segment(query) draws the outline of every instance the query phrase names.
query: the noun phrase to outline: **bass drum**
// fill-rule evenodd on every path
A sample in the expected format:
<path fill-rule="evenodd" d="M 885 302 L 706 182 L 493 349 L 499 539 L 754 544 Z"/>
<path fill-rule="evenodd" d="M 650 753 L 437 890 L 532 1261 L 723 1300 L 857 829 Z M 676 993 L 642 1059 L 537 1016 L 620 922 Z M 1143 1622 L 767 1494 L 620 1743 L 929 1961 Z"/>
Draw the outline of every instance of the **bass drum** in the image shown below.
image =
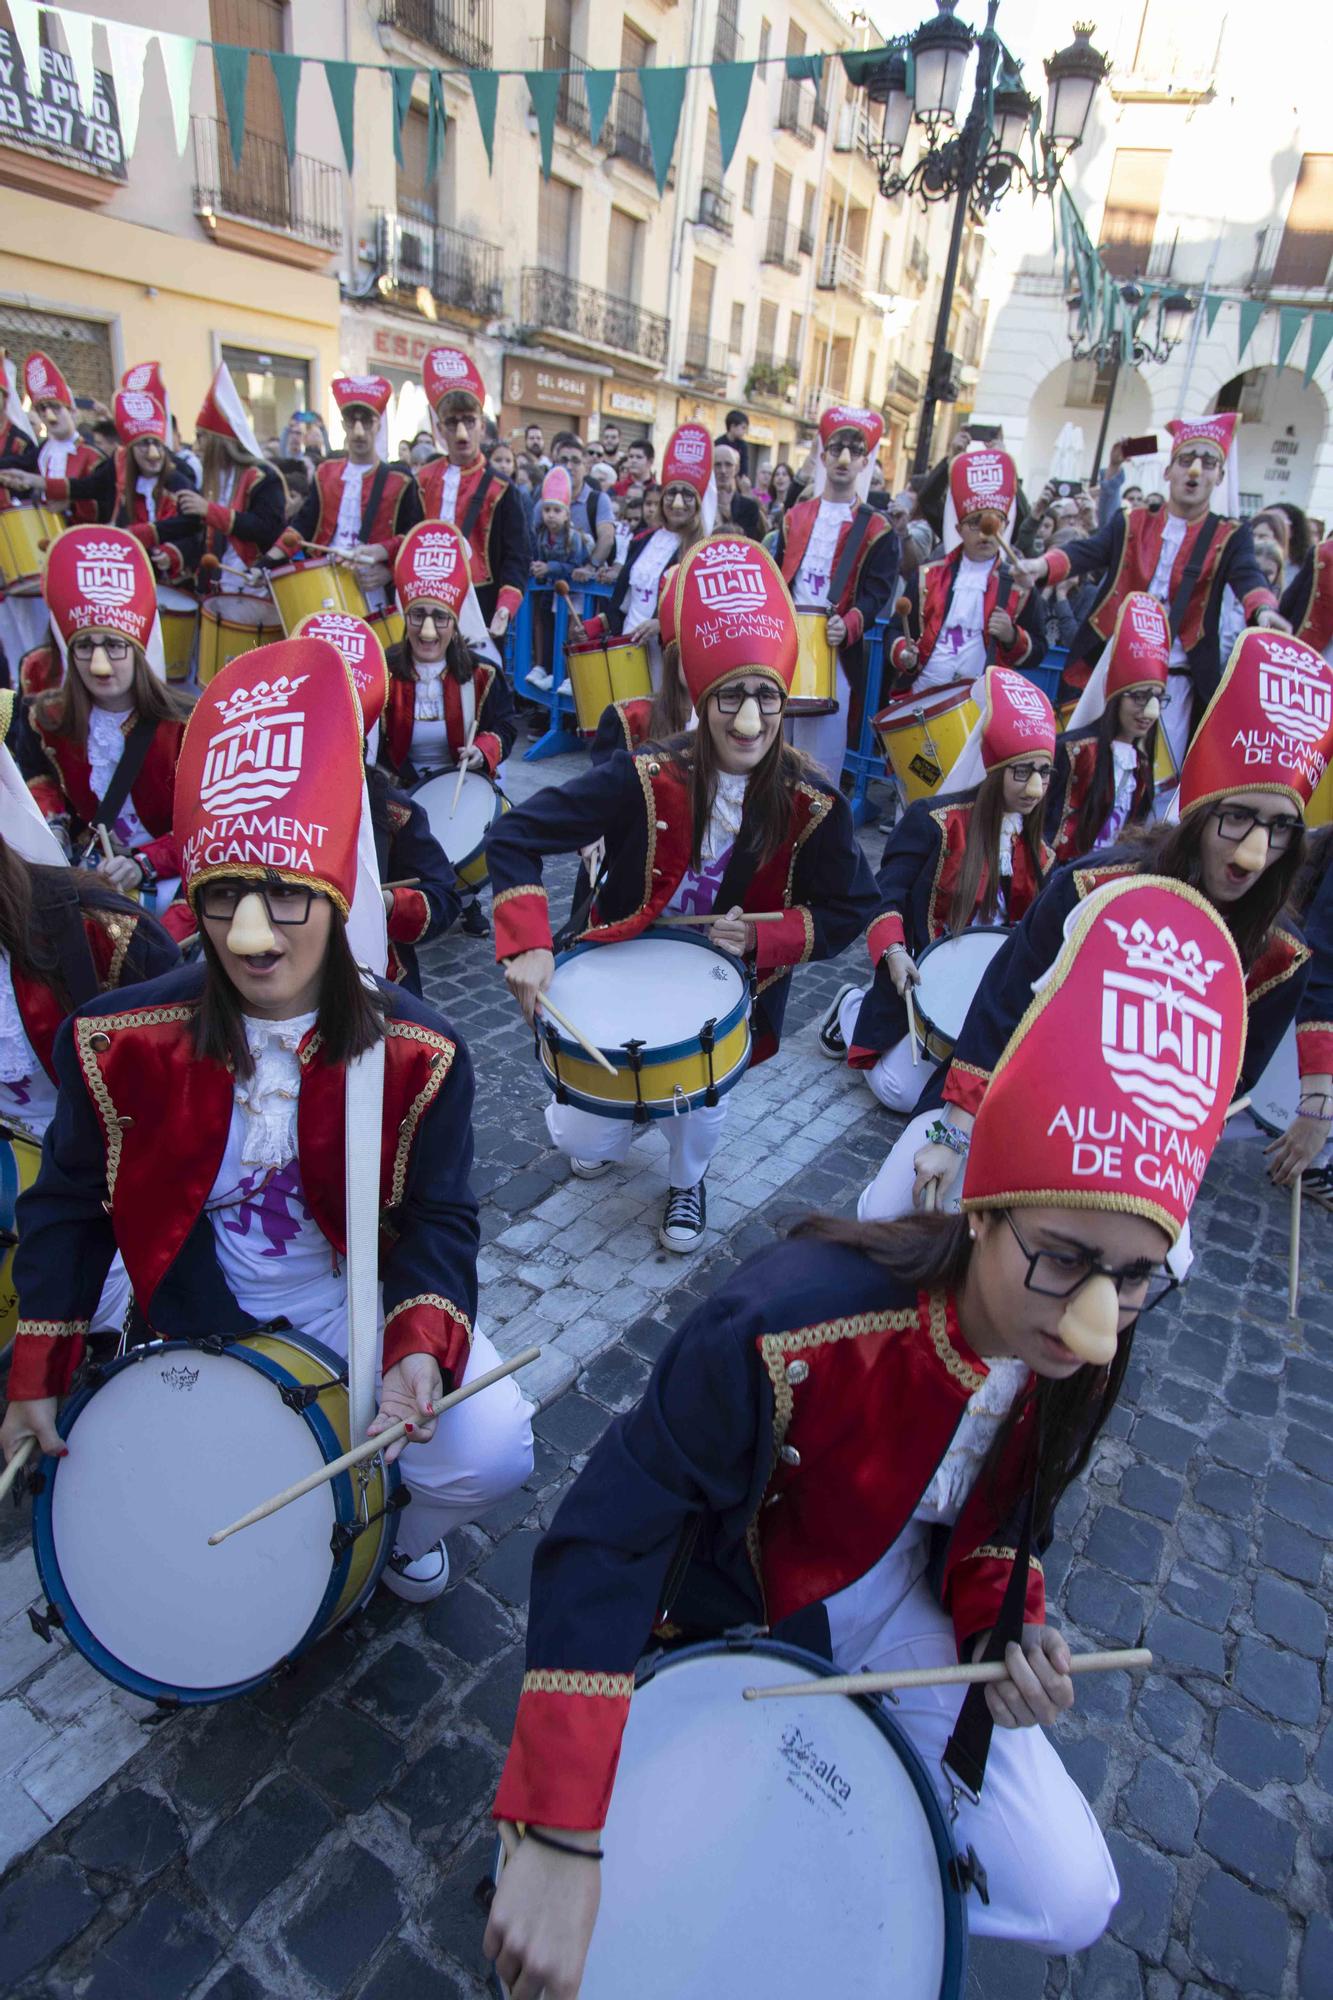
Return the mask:
<path fill-rule="evenodd" d="M 917 965 L 922 981 L 912 992 L 924 1050 L 937 1064 L 949 1061 L 970 1007 L 992 961 L 1007 940 L 1011 926 L 967 930 L 958 936 L 939 939 L 923 951 Z"/>
<path fill-rule="evenodd" d="M 579 1993 L 583 2000 L 809 2000 L 823 1991 L 868 2000 L 959 2000 L 966 1982 L 967 1929 L 962 1896 L 949 1879 L 955 1849 L 925 1766 L 883 1702 L 874 1698 L 818 1697 L 745 1702 L 745 1687 L 818 1680 L 832 1671 L 827 1663 L 795 1647 L 763 1640 L 736 1649 L 722 1643 L 693 1647 L 664 1658 L 633 1693 L 605 1832 L 600 1911 Z"/>

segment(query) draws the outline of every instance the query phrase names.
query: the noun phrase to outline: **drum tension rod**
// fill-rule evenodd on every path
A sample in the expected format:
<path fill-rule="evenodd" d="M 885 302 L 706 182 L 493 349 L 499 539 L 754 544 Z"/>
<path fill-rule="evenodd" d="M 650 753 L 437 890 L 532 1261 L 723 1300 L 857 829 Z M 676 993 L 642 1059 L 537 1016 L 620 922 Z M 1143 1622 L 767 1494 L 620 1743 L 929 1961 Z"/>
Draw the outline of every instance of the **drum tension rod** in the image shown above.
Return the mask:
<path fill-rule="evenodd" d="M 28 1618 L 33 1631 L 44 1643 L 51 1643 L 53 1630 L 64 1628 L 63 1617 L 58 1607 L 48 1601 L 44 1615 L 34 1606 L 28 1608 Z"/>
<path fill-rule="evenodd" d="M 956 1854 L 949 1860 L 948 1871 L 953 1885 L 963 1897 L 974 1888 L 983 1906 L 990 1906 L 987 1871 L 970 1843 L 963 1854 Z"/>
<path fill-rule="evenodd" d="M 336 1523 L 330 1537 L 330 1550 L 335 1559 L 340 1558 L 366 1530 L 381 1520 L 400 1511 L 410 1503 L 411 1496 L 406 1487 L 400 1485 L 379 1512 L 353 1524 Z"/>
<path fill-rule="evenodd" d="M 712 1017 L 704 1023 L 700 1031 L 700 1041 L 702 1050 L 707 1059 L 708 1083 L 704 1097 L 704 1105 L 710 1108 L 715 1107 L 720 1100 L 715 1081 L 713 1057 L 715 1044 L 716 1017 Z"/>
<path fill-rule="evenodd" d="M 647 1044 L 641 1039 L 632 1039 L 621 1045 L 625 1050 L 634 1083 L 636 1100 L 632 1121 L 639 1126 L 649 1123 L 650 1115 L 642 1097 L 641 1077 L 643 1050 Z"/>
<path fill-rule="evenodd" d="M 545 1033 L 551 1066 L 554 1077 L 554 1094 L 556 1102 L 563 1105 L 568 1102 L 568 1092 L 560 1073 L 558 1040 L 556 1027 L 548 1017 L 543 1016 L 544 1027 L 539 1031 L 534 1025 L 534 1041 L 538 1042 L 541 1032 Z"/>
<path fill-rule="evenodd" d="M 280 1387 L 280 1398 L 289 1409 L 298 1412 L 306 1410 L 325 1393 L 340 1389 L 345 1390 L 347 1386 L 345 1375 L 341 1375 L 321 1384 L 311 1384 L 289 1383 Z"/>

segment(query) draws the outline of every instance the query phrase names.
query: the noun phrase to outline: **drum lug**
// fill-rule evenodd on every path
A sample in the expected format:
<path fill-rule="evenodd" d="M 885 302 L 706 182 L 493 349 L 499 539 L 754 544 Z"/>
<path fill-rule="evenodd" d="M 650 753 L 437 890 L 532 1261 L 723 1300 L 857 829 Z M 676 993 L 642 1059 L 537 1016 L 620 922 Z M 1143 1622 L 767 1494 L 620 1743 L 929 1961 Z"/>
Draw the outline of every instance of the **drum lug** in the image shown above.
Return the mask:
<path fill-rule="evenodd" d="M 389 1498 L 383 1509 L 362 1521 L 351 1524 L 336 1523 L 330 1537 L 330 1549 L 335 1561 L 346 1553 L 363 1532 L 378 1522 L 399 1512 L 410 1503 L 411 1495 L 405 1486 L 400 1485 Z"/>
<path fill-rule="evenodd" d="M 213 1357 L 220 1357 L 226 1350 L 228 1344 L 227 1337 L 216 1334 L 203 1337 L 195 1343 L 201 1351 Z"/>
<path fill-rule="evenodd" d="M 709 1108 L 715 1107 L 720 1100 L 715 1081 L 713 1059 L 715 1045 L 716 1017 L 712 1017 L 703 1024 L 699 1036 L 702 1051 L 707 1058 L 708 1072 L 708 1083 L 704 1096 L 704 1104 Z"/>
<path fill-rule="evenodd" d="M 649 1123 L 649 1112 L 642 1098 L 641 1079 L 643 1049 L 647 1044 L 641 1039 L 632 1039 L 622 1044 L 634 1082 L 636 1100 L 633 1115 L 633 1123 L 639 1127 Z"/>
<path fill-rule="evenodd" d="M 28 1617 L 32 1630 L 44 1643 L 51 1644 L 53 1630 L 63 1629 L 63 1617 L 58 1607 L 48 1602 L 44 1614 L 38 1611 L 36 1607 L 28 1607 Z"/>
<path fill-rule="evenodd" d="M 723 1641 L 729 1651 L 737 1652 L 750 1650 L 756 1642 L 769 1636 L 770 1628 L 765 1624 L 746 1624 L 726 1630 L 722 1635 Z"/>
<path fill-rule="evenodd" d="M 948 1870 L 952 1884 L 961 1895 L 965 1896 L 971 1889 L 975 1889 L 983 1906 L 990 1906 L 987 1871 L 970 1843 L 962 1855 L 955 1854 L 949 1861 Z"/>
<path fill-rule="evenodd" d="M 311 1384 L 287 1383 L 280 1388 L 280 1397 L 286 1407 L 298 1413 L 307 1409 L 315 1402 L 322 1391 L 319 1385 Z M 342 1382 L 340 1377 L 338 1384 L 330 1383 L 322 1386 L 326 1387 L 339 1386 Z"/>

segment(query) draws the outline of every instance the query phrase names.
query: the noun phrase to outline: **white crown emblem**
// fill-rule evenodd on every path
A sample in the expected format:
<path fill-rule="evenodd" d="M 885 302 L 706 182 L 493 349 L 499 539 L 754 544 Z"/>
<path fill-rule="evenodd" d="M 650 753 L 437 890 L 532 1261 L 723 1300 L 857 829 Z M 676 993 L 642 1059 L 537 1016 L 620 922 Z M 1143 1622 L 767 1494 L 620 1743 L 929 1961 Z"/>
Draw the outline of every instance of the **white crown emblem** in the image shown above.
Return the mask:
<path fill-rule="evenodd" d="M 276 805 L 292 788 L 300 777 L 304 737 L 304 713 L 288 708 L 289 698 L 309 676 L 281 677 L 271 685 L 263 681 L 250 690 L 239 690 L 220 710 L 228 725 L 214 736 L 207 750 L 200 786 L 200 801 L 206 812 L 223 818 L 251 814 Z"/>
<path fill-rule="evenodd" d="M 711 612 L 749 612 L 764 608 L 767 602 L 767 583 L 763 567 L 753 557 L 753 543 L 730 542 L 707 544 L 693 570 L 703 608 Z"/>
<path fill-rule="evenodd" d="M 443 581 L 448 579 L 458 566 L 458 545 L 450 535 L 420 537 L 414 548 L 414 568 L 418 580 L 432 579 Z"/>
<path fill-rule="evenodd" d="M 1151 600 L 1147 603 L 1133 602 L 1129 607 L 1129 622 L 1132 629 L 1137 635 L 1154 644 L 1165 645 L 1169 635 L 1165 616 L 1160 605 Z"/>
<path fill-rule="evenodd" d="M 1258 685 L 1260 702 L 1268 717 L 1282 733 L 1304 743 L 1317 744 L 1326 736 L 1333 721 L 1333 688 L 1327 667 L 1309 649 L 1270 642 L 1259 662 Z"/>
<path fill-rule="evenodd" d="M 679 463 L 692 465 L 704 462 L 707 448 L 707 435 L 700 431 L 686 430 L 677 436 L 672 456 Z"/>
<path fill-rule="evenodd" d="M 127 416 L 136 422 L 151 421 L 155 415 L 154 400 L 147 394 L 127 391 L 122 394 L 122 407 Z"/>
<path fill-rule="evenodd" d="M 29 362 L 28 372 L 30 388 L 34 391 L 42 390 L 50 379 L 43 361 L 37 357 Z"/>
<path fill-rule="evenodd" d="M 450 348 L 434 349 L 430 357 L 432 370 L 435 375 L 448 378 L 465 378 L 469 372 L 469 365 L 466 357 L 461 351 Z"/>
<path fill-rule="evenodd" d="M 1102 1053 L 1117 1086 L 1142 1111 L 1161 1124 L 1182 1133 L 1198 1129 L 1213 1111 L 1218 1091 L 1224 1017 L 1201 999 L 1224 961 L 1208 959 L 1194 940 L 1181 941 L 1169 925 L 1157 930 L 1140 918 L 1129 929 L 1108 917 L 1104 920 L 1125 954 L 1126 970 L 1104 973 L 1100 1030 Z"/>
<path fill-rule="evenodd" d="M 135 593 L 137 577 L 133 562 L 120 542 L 88 543 L 76 556 L 75 573 L 77 587 L 83 596 L 97 604 L 121 607 L 131 602 Z"/>
<path fill-rule="evenodd" d="M 153 379 L 153 364 L 138 364 L 127 373 L 123 386 L 128 390 L 137 391 L 146 390 Z"/>
<path fill-rule="evenodd" d="M 968 487 L 972 493 L 1001 491 L 1005 482 L 1005 467 L 1003 459 L 996 453 L 967 453 L 965 459 Z"/>
<path fill-rule="evenodd" d="M 1007 676 L 1003 684 L 1008 704 L 1015 713 L 1024 718 L 1045 720 L 1047 704 L 1041 690 L 1021 676 Z"/>
<path fill-rule="evenodd" d="M 263 679 L 249 688 L 238 688 L 219 704 L 219 714 L 224 725 L 231 725 L 247 717 L 273 713 L 287 707 L 296 692 L 309 676 L 304 674 L 293 678 L 281 674 L 272 682 Z"/>
<path fill-rule="evenodd" d="M 1202 996 L 1225 961 L 1205 959 L 1199 945 L 1191 939 L 1181 943 L 1170 925 L 1156 931 L 1141 917 L 1128 929 L 1109 917 L 1105 920 L 1125 953 L 1127 965 L 1134 970 L 1156 973 L 1178 980 Z"/>
<path fill-rule="evenodd" d="M 365 661 L 368 636 L 357 616 L 343 612 L 321 612 L 303 622 L 302 636 L 323 639 L 335 645 L 348 664 L 354 668 Z"/>

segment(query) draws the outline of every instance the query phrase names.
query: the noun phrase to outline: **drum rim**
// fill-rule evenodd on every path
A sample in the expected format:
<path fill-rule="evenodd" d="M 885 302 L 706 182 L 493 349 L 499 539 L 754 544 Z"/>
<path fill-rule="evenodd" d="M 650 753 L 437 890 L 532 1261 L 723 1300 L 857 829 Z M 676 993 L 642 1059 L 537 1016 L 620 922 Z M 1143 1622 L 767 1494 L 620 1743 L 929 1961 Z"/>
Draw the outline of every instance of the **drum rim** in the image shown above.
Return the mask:
<path fill-rule="evenodd" d="M 951 1865 L 958 1857 L 944 1809 L 934 1791 L 923 1757 L 890 1714 L 888 1702 L 879 1696 L 847 1695 L 876 1726 L 895 1751 L 916 1792 L 932 1836 L 939 1871 L 944 1917 L 944 1955 L 938 2000 L 958 2000 L 966 1988 L 969 1936 L 964 1894 L 952 1879 Z M 666 1652 L 660 1651 L 640 1660 L 635 1671 L 635 1695 L 652 1680 L 678 1663 L 705 1657 L 757 1654 L 809 1668 L 817 1678 L 831 1678 L 840 1671 L 832 1662 L 800 1646 L 768 1637 L 729 1638 L 725 1636 Z M 491 1881 L 498 1886 L 503 1862 L 503 1842 L 497 1837 L 491 1867 Z M 494 1991 L 502 1991 L 496 1979 Z"/>
<path fill-rule="evenodd" d="M 1282 1137 L 1288 1127 L 1270 1122 L 1257 1108 L 1254 1098 L 1270 1068 L 1276 1063 L 1287 1041 L 1288 1034 L 1295 1035 L 1293 1022 L 1284 1033 L 1256 1081 L 1248 1110 L 1251 1118 L 1261 1131 L 1273 1137 Z"/>
<path fill-rule="evenodd" d="M 741 1021 L 748 1018 L 748 1004 L 751 998 L 749 971 L 743 960 L 697 936 L 655 924 L 647 926 L 632 939 L 610 940 L 603 943 L 590 939 L 584 940 L 556 956 L 555 969 L 585 953 L 605 949 L 608 944 L 653 938 L 705 949 L 716 954 L 735 966 L 741 975 L 742 989 L 739 1000 L 727 1015 L 718 1017 L 715 1029 L 715 1042 L 729 1035 Z M 677 1060 L 693 1053 L 701 1047 L 697 1036 L 692 1040 L 666 1045 L 646 1044 L 640 1059 L 644 1065 Z M 538 1032 L 539 1045 L 553 1038 L 558 1051 L 575 1059 L 586 1059 L 586 1050 L 561 1030 L 555 1022 L 549 1020 Z M 622 1046 L 608 1046 L 601 1051 L 617 1068 L 630 1069 L 630 1061 Z M 599 1109 L 605 1100 L 596 1099 Z M 743 1073 L 743 1065 L 738 1067 L 737 1075 Z"/>
<path fill-rule="evenodd" d="M 911 706 L 912 698 L 910 692 L 896 701 L 887 703 L 872 720 L 872 728 L 888 733 L 916 721 L 918 717 L 927 721 L 951 712 L 973 698 L 971 690 L 976 686 L 975 681 L 959 681 L 942 684 L 935 689 L 929 690 Z M 941 701 L 927 713 L 924 703 L 936 697 L 943 697 L 951 691 L 959 698 L 948 701 Z"/>
<path fill-rule="evenodd" d="M 920 1023 L 923 1028 L 948 1040 L 948 1032 L 930 1016 L 923 1002 L 918 996 L 921 988 L 913 988 L 913 1003 Z M 918 968 L 941 947 L 958 943 L 958 937 L 950 934 L 931 941 L 922 951 L 916 961 Z M 967 936 L 972 929 L 1006 939 L 1018 926 L 1010 924 L 1003 925 L 971 926 L 958 936 Z"/>
<path fill-rule="evenodd" d="M 512 809 L 512 804 L 494 777 L 488 771 L 468 771 L 465 776 L 479 779 L 489 784 L 496 798 L 496 806 L 480 840 L 472 850 L 450 864 L 456 875 L 462 877 L 463 871 L 473 866 L 479 858 L 484 860 L 487 837 L 499 818 Z M 408 796 L 415 798 L 430 785 L 445 781 L 454 785 L 457 780 L 457 770 L 432 773 L 421 779 Z M 465 884 L 470 888 L 482 888 L 490 881 L 488 867 L 480 876 Z"/>
<path fill-rule="evenodd" d="M 355 1543 L 332 1559 L 328 1586 L 309 1627 L 294 1648 L 271 1668 L 240 1682 L 209 1688 L 182 1688 L 129 1667 L 90 1631 L 66 1587 L 56 1551 L 52 1515 L 55 1487 L 60 1461 L 43 1457 L 39 1466 L 44 1479 L 34 1498 L 32 1531 L 33 1553 L 42 1589 L 80 1653 L 110 1681 L 145 1699 L 194 1706 L 235 1698 L 264 1685 L 281 1666 L 301 1655 L 331 1628 L 329 1622 L 346 1584 Z M 302 1386 L 278 1361 L 246 1343 L 253 1338 L 273 1338 L 299 1347 L 341 1376 L 347 1364 L 322 1342 L 294 1330 L 274 1331 L 254 1329 L 223 1340 L 222 1356 L 244 1363 L 268 1377 L 275 1387 Z M 131 1349 L 99 1370 L 97 1377 L 70 1399 L 57 1418 L 57 1434 L 66 1439 L 78 1415 L 112 1376 L 164 1354 L 199 1351 L 208 1336 L 150 1342 Z M 296 1411 L 312 1430 L 327 1464 L 345 1449 L 317 1400 Z M 345 1473 L 330 1481 L 337 1525 L 354 1526 L 357 1516 L 351 1477 Z M 385 1499 L 390 1500 L 401 1478 L 396 1465 L 383 1468 Z"/>

